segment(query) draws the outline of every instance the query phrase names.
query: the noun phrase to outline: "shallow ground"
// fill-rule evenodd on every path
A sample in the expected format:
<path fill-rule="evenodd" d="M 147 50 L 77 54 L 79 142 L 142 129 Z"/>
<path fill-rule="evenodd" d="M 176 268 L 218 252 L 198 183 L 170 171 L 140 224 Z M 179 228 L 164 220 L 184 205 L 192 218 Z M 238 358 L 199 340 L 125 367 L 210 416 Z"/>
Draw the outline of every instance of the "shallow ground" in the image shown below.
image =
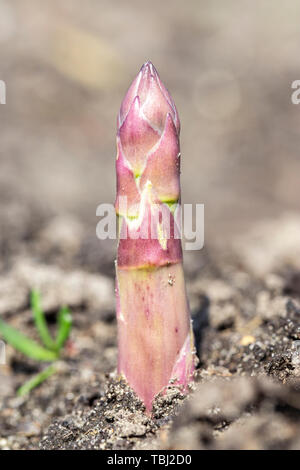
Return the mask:
<path fill-rule="evenodd" d="M 7 348 L 7 364 L 0 367 L 0 448 L 260 448 L 299 448 L 299 380 L 300 214 L 299 106 L 291 104 L 291 83 L 298 78 L 299 0 L 290 0 L 283 8 L 281 0 L 233 1 L 176 0 L 147 2 L 115 0 L 86 0 L 83 7 L 81 1 L 37 0 L 0 0 L 1 77 L 7 88 L 6 104 L 0 106 L 1 145 L 0 152 L 0 315 L 8 322 L 34 337 L 33 324 L 29 307 L 29 292 L 34 286 L 41 290 L 48 321 L 54 330 L 57 311 L 64 302 L 70 306 L 74 321 L 71 337 L 55 375 L 25 399 L 16 396 L 17 387 L 44 367 Z M 117 348 L 113 283 L 115 242 L 96 240 L 97 204 L 115 201 L 115 143 L 116 117 L 124 92 L 144 61 L 151 59 L 175 99 L 181 119 L 182 181 L 183 203 L 205 203 L 205 250 L 185 253 L 185 272 L 200 362 L 193 393 L 185 400 L 175 389 L 158 399 L 152 420 L 144 414 L 139 401 L 112 375 L 116 367 Z"/>
<path fill-rule="evenodd" d="M 235 244 L 238 254 L 232 248 L 222 252 L 206 249 L 196 255 L 186 257 L 187 282 L 197 346 L 200 361 L 191 396 L 186 400 L 177 389 L 170 389 L 166 395 L 157 398 L 152 418 L 146 415 L 142 404 L 128 387 L 115 376 L 117 348 L 112 269 L 102 257 L 93 255 L 93 243 L 86 244 L 86 234 L 78 221 L 56 218 L 45 224 L 37 215 L 37 229 L 27 233 L 15 232 L 15 238 L 2 236 L 2 249 L 6 251 L 9 262 L 0 279 L 0 310 L 5 320 L 32 336 L 34 332 L 29 305 L 29 290 L 35 286 L 41 290 L 48 319 L 53 328 L 57 311 L 61 304 L 68 303 L 73 311 L 74 327 L 63 357 L 58 365 L 58 372 L 27 397 L 16 397 L 16 388 L 40 369 L 40 365 L 7 348 L 7 366 L 0 366 L 0 448 L 5 449 L 62 449 L 201 448 L 260 448 L 299 448 L 300 442 L 300 277 L 296 262 L 299 218 L 290 216 L 281 221 L 277 220 L 261 226 L 259 241 L 249 233 Z M 275 233 L 277 225 L 286 227 L 289 238 L 284 245 L 290 247 L 281 252 L 269 235 L 270 230 Z M 256 254 L 260 261 L 251 266 Z M 8 254 L 14 243 L 13 255 Z M 250 259 L 244 254 L 252 252 Z"/>

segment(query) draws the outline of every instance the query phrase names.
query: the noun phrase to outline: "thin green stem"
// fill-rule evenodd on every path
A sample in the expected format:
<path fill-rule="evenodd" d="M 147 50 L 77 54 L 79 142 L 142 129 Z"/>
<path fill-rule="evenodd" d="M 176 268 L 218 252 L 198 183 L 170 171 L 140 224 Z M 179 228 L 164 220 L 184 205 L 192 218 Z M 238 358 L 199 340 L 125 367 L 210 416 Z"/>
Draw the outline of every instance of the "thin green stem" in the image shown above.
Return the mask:
<path fill-rule="evenodd" d="M 56 350 L 56 344 L 52 338 L 48 328 L 45 316 L 43 311 L 41 307 L 41 301 L 39 291 L 33 290 L 31 294 L 31 305 L 34 319 L 36 327 L 38 331 L 40 337 L 45 347 L 51 350 Z"/>
<path fill-rule="evenodd" d="M 62 307 L 58 315 L 58 331 L 55 344 L 58 351 L 60 351 L 64 345 L 69 336 L 72 325 L 72 318 L 69 309 L 66 307 Z"/>
<path fill-rule="evenodd" d="M 45 369 L 41 372 L 26 382 L 18 389 L 17 393 L 20 397 L 21 396 L 27 395 L 30 391 L 38 386 L 57 371 L 57 370 L 54 365 L 50 365 Z"/>
<path fill-rule="evenodd" d="M 23 334 L 0 319 L 0 333 L 5 341 L 16 349 L 28 357 L 37 360 L 51 362 L 58 358 L 57 352 L 46 349 L 41 346 L 36 342 Z"/>

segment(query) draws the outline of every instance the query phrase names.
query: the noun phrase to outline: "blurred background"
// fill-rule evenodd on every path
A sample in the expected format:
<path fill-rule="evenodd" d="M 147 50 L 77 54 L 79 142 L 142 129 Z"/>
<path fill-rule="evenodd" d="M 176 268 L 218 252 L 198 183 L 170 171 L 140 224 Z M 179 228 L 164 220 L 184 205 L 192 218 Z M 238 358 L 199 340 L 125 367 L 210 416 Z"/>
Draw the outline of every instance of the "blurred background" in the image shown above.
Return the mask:
<path fill-rule="evenodd" d="M 95 230 L 97 222 L 96 207 L 103 202 L 115 202 L 115 144 L 116 118 L 120 103 L 129 85 L 145 60 L 152 60 L 177 104 L 182 122 L 182 181 L 183 203 L 205 203 L 205 245 L 231 241 L 261 219 L 278 217 L 286 213 L 299 211 L 300 175 L 299 138 L 300 107 L 291 103 L 291 82 L 299 78 L 299 0 L 290 0 L 283 6 L 281 0 L 232 1 L 174 0 L 166 2 L 88 0 L 83 3 L 78 0 L 53 1 L 23 0 L 0 0 L 0 15 L 1 79 L 7 83 L 7 104 L 0 107 L 1 136 L 0 153 L 0 209 L 1 267 L 6 267 L 10 255 L 15 255 L 20 246 L 14 241 L 29 243 L 33 233 L 51 224 L 48 235 L 54 239 L 75 239 L 83 229 L 86 251 L 80 255 L 89 257 L 96 270 L 110 265 L 114 255 L 114 243 L 96 241 Z"/>
<path fill-rule="evenodd" d="M 63 419 L 80 403 L 90 411 L 107 387 L 107 374 L 115 370 L 117 361 L 114 283 L 115 241 L 98 240 L 96 208 L 101 203 L 115 203 L 116 118 L 126 90 L 144 62 L 151 59 L 175 100 L 181 120 L 182 174 L 182 202 L 205 204 L 205 245 L 204 250 L 185 252 L 185 271 L 202 377 L 267 373 L 285 382 L 300 376 L 300 358 L 292 343 L 300 340 L 299 319 L 300 306 L 290 301 L 290 294 L 300 299 L 300 135 L 300 107 L 291 103 L 291 83 L 300 78 L 299 56 L 300 32 L 299 24 L 300 0 L 188 0 L 154 0 L 150 2 L 115 0 L 0 0 L 0 79 L 6 82 L 6 104 L 0 107 L 0 317 L 28 336 L 37 339 L 29 299 L 32 288 L 39 289 L 51 335 L 56 334 L 57 313 L 63 304 L 72 310 L 73 326 L 58 372 L 27 397 L 15 397 L 18 388 L 43 369 L 43 364 L 29 359 L 7 344 L 6 365 L 0 367 L 0 448 L 36 448 L 50 423 L 59 416 Z M 241 382 L 240 386 L 233 385 L 223 397 L 241 408 L 235 416 L 242 416 L 265 395 L 266 415 L 253 416 L 242 430 L 238 427 L 229 442 L 211 444 L 202 421 L 196 417 L 196 426 L 186 425 L 201 443 L 192 444 L 188 433 L 188 445 L 218 445 L 222 448 L 278 448 L 278 442 L 283 442 L 282 447 L 299 448 L 299 401 L 289 397 L 286 407 L 262 388 Z M 132 432 L 132 423 L 140 422 L 125 399 L 113 408 L 110 391 L 107 406 L 111 417 L 105 421 L 100 407 L 100 446 L 129 446 L 127 436 L 140 436 L 141 444 L 148 429 L 140 424 Z M 205 411 L 204 423 L 213 422 L 205 397 L 218 397 L 224 388 L 218 384 L 199 392 Z M 45 448 L 56 448 L 64 444 L 63 427 L 54 428 Z M 218 415 L 216 429 L 227 428 L 227 413 Z M 279 414 L 285 409 L 290 416 L 293 402 L 295 409 L 293 424 Z M 77 423 L 67 429 L 79 429 Z"/>

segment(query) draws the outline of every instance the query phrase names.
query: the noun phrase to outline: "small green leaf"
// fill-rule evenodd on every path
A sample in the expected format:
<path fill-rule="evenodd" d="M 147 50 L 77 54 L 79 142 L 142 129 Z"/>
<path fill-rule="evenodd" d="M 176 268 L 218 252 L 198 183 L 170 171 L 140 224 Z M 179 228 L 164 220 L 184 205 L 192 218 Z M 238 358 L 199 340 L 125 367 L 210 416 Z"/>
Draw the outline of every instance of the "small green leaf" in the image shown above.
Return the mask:
<path fill-rule="evenodd" d="M 68 308 L 66 307 L 62 307 L 58 315 L 58 331 L 56 341 L 56 346 L 59 350 L 62 348 L 69 336 L 71 327 L 72 325 L 72 317 Z"/>
<path fill-rule="evenodd" d="M 29 380 L 18 389 L 17 393 L 19 396 L 23 396 L 27 394 L 33 389 L 39 385 L 43 382 L 49 377 L 54 374 L 57 370 L 53 365 L 49 365 L 46 369 Z"/>
<path fill-rule="evenodd" d="M 36 360 L 47 361 L 52 361 L 56 360 L 58 356 L 57 352 L 47 350 L 34 341 L 30 339 L 24 335 L 14 328 L 10 326 L 2 320 L 0 318 L 0 334 L 3 336 L 4 340 L 16 349 L 25 355 L 31 358 Z"/>
<path fill-rule="evenodd" d="M 44 313 L 41 307 L 41 303 L 39 291 L 33 290 L 31 294 L 31 306 L 35 323 L 37 329 L 41 339 L 46 348 L 52 350 L 56 350 L 56 345 L 51 336 L 49 331 Z"/>

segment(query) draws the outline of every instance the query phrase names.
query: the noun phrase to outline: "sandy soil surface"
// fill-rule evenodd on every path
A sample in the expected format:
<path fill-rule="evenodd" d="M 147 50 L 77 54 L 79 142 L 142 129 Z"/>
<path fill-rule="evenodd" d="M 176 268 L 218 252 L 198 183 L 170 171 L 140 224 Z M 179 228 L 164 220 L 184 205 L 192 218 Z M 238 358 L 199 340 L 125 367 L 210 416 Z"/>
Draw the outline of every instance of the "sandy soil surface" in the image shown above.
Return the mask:
<path fill-rule="evenodd" d="M 299 266 L 294 265 L 298 239 L 299 218 L 290 216 L 278 224 L 289 224 L 288 250 L 280 254 L 275 241 L 272 246 L 268 230 L 276 231 L 278 220 L 262 225 L 259 243 L 249 233 L 236 244 L 238 252 L 219 253 L 207 248 L 199 253 L 197 261 L 186 259 L 187 286 L 191 305 L 196 343 L 200 362 L 190 396 L 186 399 L 177 388 L 170 388 L 165 395 L 157 397 L 152 417 L 145 415 L 143 405 L 130 389 L 115 375 L 117 345 L 112 274 L 108 269 L 95 268 L 96 259 L 89 265 L 93 244 L 85 245 L 86 234 L 78 221 L 68 221 L 62 231 L 63 219 L 53 219 L 41 229 L 18 234 L 2 243 L 17 243 L 11 266 L 0 278 L 0 308 L 3 318 L 29 335 L 35 334 L 29 306 L 30 288 L 38 287 L 43 295 L 43 304 L 49 323 L 53 327 L 59 306 L 67 302 L 73 311 L 74 327 L 56 374 L 27 397 L 17 397 L 15 393 L 18 386 L 41 369 L 41 365 L 25 358 L 8 347 L 7 366 L 1 366 L 0 411 L 0 448 L 19 449 L 125 449 L 154 448 L 198 449 L 255 448 L 261 449 L 298 448 L 300 441 L 300 302 Z M 242 257 L 243 246 L 252 248 L 253 258 Z M 253 271 L 251 264 L 256 254 L 260 260 Z M 74 244 L 74 228 L 77 227 L 76 238 L 78 244 Z M 55 229 L 55 244 L 51 235 Z M 295 235 L 293 244 L 290 235 Z"/>
<path fill-rule="evenodd" d="M 107 448 L 264 449 L 300 447 L 300 346 L 300 304 L 300 211 L 299 107 L 291 104 L 291 83 L 298 77 L 299 0 L 290 0 L 283 8 L 281 0 L 229 1 L 210 0 L 131 2 L 104 0 L 74 0 L 41 2 L 37 0 L 1 0 L 0 9 L 1 77 L 7 85 L 7 104 L 0 106 L 0 316 L 33 338 L 35 334 L 29 304 L 30 289 L 40 288 L 47 318 L 53 330 L 60 305 L 69 304 L 75 323 L 57 373 L 25 398 L 16 397 L 17 387 L 44 367 L 7 348 L 7 364 L 0 367 L 0 449 Z M 205 248 L 198 252 L 185 252 L 185 269 L 199 360 L 194 386 L 188 399 L 172 388 L 156 400 L 152 418 L 145 415 L 142 404 L 115 375 L 117 346 L 113 281 L 116 243 L 96 239 L 96 209 L 99 203 L 113 203 L 115 195 L 115 139 L 116 117 L 122 97 L 143 61 L 152 60 L 177 103 L 181 121 L 183 203 L 205 203 Z"/>

